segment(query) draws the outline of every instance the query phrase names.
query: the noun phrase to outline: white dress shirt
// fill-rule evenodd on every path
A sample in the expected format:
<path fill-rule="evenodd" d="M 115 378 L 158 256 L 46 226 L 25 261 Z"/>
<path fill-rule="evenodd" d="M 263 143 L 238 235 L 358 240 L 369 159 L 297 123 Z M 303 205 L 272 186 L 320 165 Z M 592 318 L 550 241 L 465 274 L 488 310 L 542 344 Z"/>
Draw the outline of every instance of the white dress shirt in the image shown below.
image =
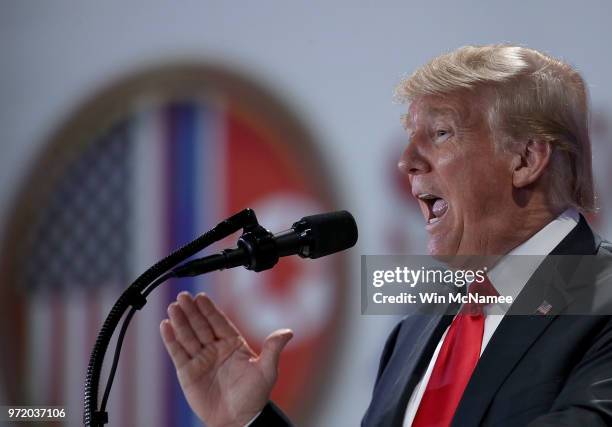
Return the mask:
<path fill-rule="evenodd" d="M 491 282 L 501 296 L 511 296 L 514 301 L 529 279 L 537 269 L 546 256 L 566 237 L 577 224 L 579 220 L 579 213 L 573 209 L 568 209 L 525 242 L 514 249 L 497 263 L 487 274 Z M 425 373 L 413 391 L 407 406 L 403 426 L 407 427 L 411 426 L 424 393 L 443 342 L 448 331 L 448 327 L 440 340 L 433 354 Z M 508 307 L 499 307 L 493 306 L 485 308 L 485 317 L 483 338 L 480 354 L 482 354 L 498 326 L 501 322 Z M 532 255 L 529 257 L 521 257 L 517 255 Z"/>

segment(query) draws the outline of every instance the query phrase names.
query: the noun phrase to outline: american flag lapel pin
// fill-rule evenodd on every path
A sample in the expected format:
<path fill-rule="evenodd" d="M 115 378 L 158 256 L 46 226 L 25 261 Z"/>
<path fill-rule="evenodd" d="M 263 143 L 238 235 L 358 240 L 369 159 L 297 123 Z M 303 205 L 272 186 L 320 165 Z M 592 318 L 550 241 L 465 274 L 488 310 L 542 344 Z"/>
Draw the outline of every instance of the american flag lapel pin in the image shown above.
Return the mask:
<path fill-rule="evenodd" d="M 552 308 L 552 305 L 547 301 L 545 300 L 537 307 L 536 312 L 538 314 L 545 315 L 549 313 Z"/>

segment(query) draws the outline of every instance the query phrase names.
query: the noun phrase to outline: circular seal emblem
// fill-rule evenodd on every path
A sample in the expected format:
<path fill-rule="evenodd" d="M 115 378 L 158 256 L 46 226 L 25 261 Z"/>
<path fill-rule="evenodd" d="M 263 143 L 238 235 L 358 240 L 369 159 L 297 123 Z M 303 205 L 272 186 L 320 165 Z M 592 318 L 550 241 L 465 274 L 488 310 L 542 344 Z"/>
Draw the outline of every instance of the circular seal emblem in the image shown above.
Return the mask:
<path fill-rule="evenodd" d="M 337 208 L 331 178 L 308 130 L 282 102 L 244 77 L 220 68 L 199 64 L 181 64 L 140 72 L 101 91 L 81 106 L 47 143 L 17 196 L 6 230 L 1 259 L 0 309 L 11 322 L 1 324 L 2 368 L 8 403 L 66 406 L 68 424 L 81 423 L 83 383 L 88 359 L 96 334 L 115 299 L 136 276 L 160 258 L 246 206 L 255 210 L 261 223 L 274 232 L 284 230 L 300 217 Z M 296 335 L 282 356 L 279 379 L 271 398 L 296 419 L 305 422 L 322 393 L 322 382 L 331 364 L 346 292 L 345 258 L 340 254 L 316 261 L 285 257 L 273 270 L 258 274 L 238 269 L 167 283 L 152 294 L 146 307 L 137 314 L 127 335 L 109 404 L 110 423 L 122 425 L 176 426 L 199 425 L 186 404 L 160 340 L 158 326 L 168 304 L 182 290 L 207 292 L 220 304 L 257 351 L 264 337 L 276 328 L 292 327 Z M 230 238 L 211 250 L 235 245 Z M 107 376 L 103 371 L 101 388 Z"/>

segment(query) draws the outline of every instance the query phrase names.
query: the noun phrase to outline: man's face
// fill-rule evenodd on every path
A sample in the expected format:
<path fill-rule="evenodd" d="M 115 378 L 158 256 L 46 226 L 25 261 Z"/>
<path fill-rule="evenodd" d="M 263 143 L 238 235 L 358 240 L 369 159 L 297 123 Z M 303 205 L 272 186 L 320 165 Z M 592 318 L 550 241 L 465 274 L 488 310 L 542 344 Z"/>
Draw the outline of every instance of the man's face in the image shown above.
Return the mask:
<path fill-rule="evenodd" d="M 413 195 L 417 197 L 425 220 L 425 226 L 429 234 L 428 250 L 431 255 L 480 255 L 491 254 L 497 246 L 495 240 L 504 238 L 503 230 L 512 222 L 507 208 L 512 201 L 512 174 L 509 155 L 496 152 L 486 120 L 484 98 L 469 94 L 442 96 L 424 96 L 416 99 L 411 105 L 404 124 L 410 139 L 400 161 L 400 168 L 408 175 Z"/>

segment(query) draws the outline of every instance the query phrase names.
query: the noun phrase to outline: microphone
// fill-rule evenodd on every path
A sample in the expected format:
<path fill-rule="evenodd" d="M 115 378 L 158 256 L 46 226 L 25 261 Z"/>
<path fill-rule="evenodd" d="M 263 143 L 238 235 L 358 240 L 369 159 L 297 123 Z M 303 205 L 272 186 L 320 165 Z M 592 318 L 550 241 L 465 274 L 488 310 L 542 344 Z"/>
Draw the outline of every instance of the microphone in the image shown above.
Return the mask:
<path fill-rule="evenodd" d="M 146 297 L 161 284 L 172 277 L 194 276 L 216 270 L 242 266 L 257 272 L 272 268 L 280 257 L 296 254 L 305 258 L 318 258 L 355 246 L 358 233 L 355 221 L 349 212 L 344 211 L 308 216 L 294 223 L 291 229 L 274 235 L 259 224 L 253 210 L 248 208 L 233 215 L 196 239 L 175 251 L 145 271 L 124 291 L 111 310 L 99 333 L 90 357 L 85 384 L 83 421 L 86 426 L 101 426 L 108 422 L 107 401 L 112 385 L 124 336 L 134 313 L 146 304 Z M 124 319 L 117 341 L 114 357 L 101 405 L 99 409 L 97 403 L 99 381 L 105 354 L 114 332 L 124 314 L 129 309 L 128 313 Z M 174 268 L 179 263 L 212 244 L 240 230 L 244 230 L 235 249 L 225 250 L 217 254 L 186 262 Z"/>
<path fill-rule="evenodd" d="M 244 233 L 238 241 L 237 248 L 227 249 L 219 253 L 187 262 L 173 269 L 174 276 L 181 277 L 194 276 L 216 270 L 225 269 L 241 266 L 257 272 L 266 270 L 273 267 L 278 261 L 279 257 L 297 255 L 303 258 L 315 259 L 347 249 L 355 245 L 358 238 L 358 232 L 356 223 L 352 215 L 347 211 L 337 211 L 304 217 L 296 222 L 288 230 L 273 234 L 258 224 L 252 227 L 246 228 Z"/>

